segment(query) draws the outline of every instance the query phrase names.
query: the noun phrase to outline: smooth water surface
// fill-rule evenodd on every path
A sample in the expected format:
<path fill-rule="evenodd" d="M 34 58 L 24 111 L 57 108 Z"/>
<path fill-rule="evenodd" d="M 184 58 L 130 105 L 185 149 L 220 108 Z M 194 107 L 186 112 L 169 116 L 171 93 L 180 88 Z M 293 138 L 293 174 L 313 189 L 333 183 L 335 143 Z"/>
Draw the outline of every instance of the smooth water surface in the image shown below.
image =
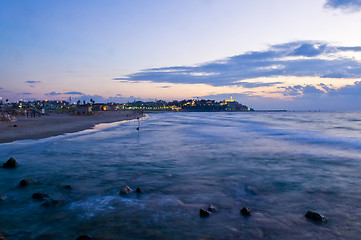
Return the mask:
<path fill-rule="evenodd" d="M 121 123 L 103 124 L 95 129 L 46 139 L 0 144 L 0 158 L 3 164 L 11 155 L 20 163 L 17 169 L 0 169 L 0 194 L 6 195 L 6 199 L 0 202 L 0 232 L 10 240 L 25 239 L 76 239 L 79 235 L 87 234 L 100 239 L 285 239 L 358 239 L 361 233 L 361 113 L 286 112 L 282 113 L 176 113 L 152 114 L 140 123 L 140 132 L 136 131 L 139 122 L 133 121 Z M 31 199 L 34 192 L 48 193 L 53 199 L 64 199 L 64 205 L 46 208 L 40 205 L 44 202 Z M 330 220 L 326 223 L 316 223 L 303 217 L 307 210 L 319 211 Z M 218 212 L 207 218 L 200 218 L 199 208 L 206 208 L 210 204 L 216 205 Z M 119 195 L 119 191 L 126 185 L 135 190 L 139 186 L 145 190 L 143 194 L 132 193 L 126 196 Z M 37 179 L 36 183 L 23 188 L 19 187 L 19 181 L 24 178 Z M 245 206 L 251 208 L 253 214 L 249 217 L 240 216 L 240 209 Z M 73 189 L 65 189 L 63 185 L 72 185 Z"/>

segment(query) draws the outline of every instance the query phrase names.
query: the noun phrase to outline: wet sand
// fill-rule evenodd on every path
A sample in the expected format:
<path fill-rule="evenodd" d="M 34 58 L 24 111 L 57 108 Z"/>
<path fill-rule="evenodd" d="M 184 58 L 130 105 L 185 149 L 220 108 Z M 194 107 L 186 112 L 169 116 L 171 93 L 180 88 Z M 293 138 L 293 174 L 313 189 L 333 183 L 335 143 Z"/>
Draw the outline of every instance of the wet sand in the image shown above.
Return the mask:
<path fill-rule="evenodd" d="M 129 111 L 117 111 L 115 112 L 103 112 L 88 116 L 61 114 L 52 114 L 34 118 L 18 116 L 16 122 L 0 122 L 0 143 L 13 142 L 13 141 L 31 139 L 38 139 L 70 133 L 76 132 L 94 127 L 96 124 L 103 123 L 109 123 L 118 121 L 135 119 L 143 115 Z"/>

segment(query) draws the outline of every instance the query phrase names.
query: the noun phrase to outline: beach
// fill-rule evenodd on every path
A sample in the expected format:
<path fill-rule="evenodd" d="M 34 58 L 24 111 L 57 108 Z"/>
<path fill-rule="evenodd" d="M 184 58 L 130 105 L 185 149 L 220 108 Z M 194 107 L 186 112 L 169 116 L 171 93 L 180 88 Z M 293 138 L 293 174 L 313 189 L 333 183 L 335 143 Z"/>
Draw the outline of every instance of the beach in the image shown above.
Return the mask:
<path fill-rule="evenodd" d="M 100 123 L 109 123 L 118 121 L 135 119 L 144 115 L 135 112 L 127 111 L 110 111 L 108 112 L 101 112 L 91 115 L 80 115 L 58 114 L 54 113 L 39 117 L 31 117 L 17 116 L 15 122 L 0 122 L 0 143 L 5 143 L 19 140 L 34 139 L 38 139 L 70 133 L 76 132 L 91 128 Z"/>

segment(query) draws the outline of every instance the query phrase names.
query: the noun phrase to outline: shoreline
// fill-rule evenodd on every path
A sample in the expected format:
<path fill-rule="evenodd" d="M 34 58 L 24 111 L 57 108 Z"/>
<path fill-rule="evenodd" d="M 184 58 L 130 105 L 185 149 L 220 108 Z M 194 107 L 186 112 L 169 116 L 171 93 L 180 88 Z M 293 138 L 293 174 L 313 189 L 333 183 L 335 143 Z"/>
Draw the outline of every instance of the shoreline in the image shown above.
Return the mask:
<path fill-rule="evenodd" d="M 80 115 L 56 114 L 56 113 L 39 117 L 28 118 L 22 117 L 17 117 L 16 121 L 12 122 L 0 122 L 0 143 L 8 143 L 21 140 L 39 139 L 71 133 L 93 128 L 96 124 L 109 123 L 126 120 L 131 120 L 143 117 L 144 115 L 138 112 L 123 111 L 102 112 L 101 113 L 88 116 Z"/>

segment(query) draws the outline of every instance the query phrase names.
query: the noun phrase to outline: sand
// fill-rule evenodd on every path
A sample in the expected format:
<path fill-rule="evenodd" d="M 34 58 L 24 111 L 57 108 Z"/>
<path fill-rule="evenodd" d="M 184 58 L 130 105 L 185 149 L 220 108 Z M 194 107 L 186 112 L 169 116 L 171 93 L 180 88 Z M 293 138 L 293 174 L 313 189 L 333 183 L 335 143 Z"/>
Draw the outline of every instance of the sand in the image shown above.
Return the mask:
<path fill-rule="evenodd" d="M 70 133 L 76 132 L 94 127 L 96 124 L 103 123 L 109 123 L 118 121 L 135 119 L 144 116 L 135 112 L 125 111 L 116 111 L 108 112 L 103 112 L 88 116 L 84 116 L 63 114 L 52 114 L 44 116 L 32 118 L 28 117 L 18 116 L 16 122 L 0 122 L 0 143 L 5 143 L 19 140 L 34 139 L 38 139 Z"/>

